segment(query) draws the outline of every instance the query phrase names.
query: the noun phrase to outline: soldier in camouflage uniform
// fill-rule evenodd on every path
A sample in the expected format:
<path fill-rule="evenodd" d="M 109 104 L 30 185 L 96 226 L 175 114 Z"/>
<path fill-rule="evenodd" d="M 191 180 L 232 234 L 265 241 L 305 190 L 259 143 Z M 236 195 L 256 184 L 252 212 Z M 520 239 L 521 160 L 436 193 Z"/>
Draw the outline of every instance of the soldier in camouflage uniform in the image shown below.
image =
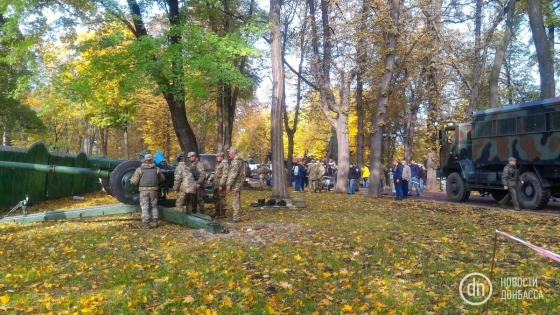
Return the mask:
<path fill-rule="evenodd" d="M 318 170 L 317 187 L 320 193 L 321 192 L 323 184 L 322 183 L 322 178 L 325 174 L 326 173 L 326 169 L 319 159 L 316 162 Z"/>
<path fill-rule="evenodd" d="M 311 193 L 316 193 L 317 190 L 321 191 L 322 187 L 321 180 L 325 172 L 325 169 L 321 163 L 317 160 L 316 160 L 311 164 L 310 164 L 308 172 L 309 176 L 310 186 L 311 184 Z"/>
<path fill-rule="evenodd" d="M 310 164 L 308 165 L 307 170 L 308 179 L 309 189 L 309 193 L 313 193 L 315 192 L 314 185 L 315 176 L 317 175 L 317 168 L 315 162 L 315 160 L 312 160 Z"/>
<path fill-rule="evenodd" d="M 184 211 L 183 206 L 186 201 L 187 205 L 185 213 L 192 214 L 194 203 L 194 209 L 196 209 L 196 183 L 193 176 L 191 172 L 183 161 L 180 161 L 175 170 L 174 175 L 174 183 L 173 190 L 177 196 L 176 201 L 176 209 L 182 212 Z"/>
<path fill-rule="evenodd" d="M 153 221 L 153 227 L 158 227 L 158 208 L 157 210 L 158 197 L 159 183 L 164 181 L 166 179 L 158 167 L 157 168 L 153 162 L 153 156 L 150 154 L 145 154 L 143 164 L 137 169 L 130 180 L 131 185 L 139 185 L 139 190 L 140 194 L 139 196 L 142 215 L 142 221 L 144 224 L 144 228 L 149 229 L 150 227 L 150 207 Z"/>
<path fill-rule="evenodd" d="M 225 218 L 227 209 L 226 192 L 226 187 L 229 171 L 229 165 L 226 159 L 224 159 L 224 153 L 219 151 L 216 155 L 217 163 L 216 168 L 214 173 L 212 182 L 213 186 L 214 197 L 215 211 L 214 218 Z"/>
<path fill-rule="evenodd" d="M 206 179 L 206 173 L 202 162 L 199 161 L 195 153 L 196 152 L 188 152 L 187 157 L 188 161 L 185 162 L 185 164 L 190 171 L 193 176 L 196 183 L 196 198 L 191 201 L 193 205 L 193 213 L 197 212 L 196 204 L 198 204 L 199 212 L 204 214 L 204 197 L 206 196 L 206 192 L 204 186 Z"/>
<path fill-rule="evenodd" d="M 502 208 L 507 208 L 505 206 L 510 199 L 513 201 L 515 211 L 521 211 L 518 201 L 516 189 L 518 180 L 518 172 L 516 168 L 516 160 L 513 156 L 508 159 L 508 164 L 504 168 L 501 179 L 505 189 L 508 193 L 499 203 Z M 521 181 L 522 186 L 523 185 L 524 181 Z"/>
<path fill-rule="evenodd" d="M 245 168 L 242 160 L 237 154 L 237 150 L 234 148 L 230 148 L 228 151 L 229 158 L 232 159 L 230 167 L 227 181 L 226 186 L 227 191 L 231 191 L 232 206 L 233 210 L 233 214 L 231 222 L 236 223 L 241 221 L 240 208 L 240 198 L 241 190 L 243 183 L 245 179 Z"/>
<path fill-rule="evenodd" d="M 264 164 L 259 167 L 258 172 L 260 183 L 261 187 L 267 187 L 267 181 L 266 183 L 267 176 L 269 172 L 269 170 Z"/>

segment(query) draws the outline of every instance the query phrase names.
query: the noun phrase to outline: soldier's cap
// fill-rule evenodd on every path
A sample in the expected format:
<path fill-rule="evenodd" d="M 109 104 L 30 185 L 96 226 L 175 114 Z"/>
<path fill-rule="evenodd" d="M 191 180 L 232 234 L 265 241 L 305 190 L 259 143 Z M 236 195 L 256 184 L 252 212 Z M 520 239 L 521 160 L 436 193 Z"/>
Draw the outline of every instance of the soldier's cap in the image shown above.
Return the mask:
<path fill-rule="evenodd" d="M 145 162 L 146 161 L 151 160 L 153 160 L 153 158 L 152 154 L 146 154 L 144 157 Z"/>
<path fill-rule="evenodd" d="M 509 157 L 508 161 L 512 162 L 510 161 L 515 161 L 517 160 L 513 157 Z"/>
<path fill-rule="evenodd" d="M 223 157 L 224 156 L 224 152 L 220 151 L 219 150 L 216 154 L 216 156 L 222 156 Z"/>
<path fill-rule="evenodd" d="M 237 149 L 233 147 L 232 147 L 228 149 L 228 152 L 232 152 L 237 153 Z"/>
<path fill-rule="evenodd" d="M 189 158 L 196 155 L 195 152 L 188 152 L 187 157 L 188 158 Z"/>

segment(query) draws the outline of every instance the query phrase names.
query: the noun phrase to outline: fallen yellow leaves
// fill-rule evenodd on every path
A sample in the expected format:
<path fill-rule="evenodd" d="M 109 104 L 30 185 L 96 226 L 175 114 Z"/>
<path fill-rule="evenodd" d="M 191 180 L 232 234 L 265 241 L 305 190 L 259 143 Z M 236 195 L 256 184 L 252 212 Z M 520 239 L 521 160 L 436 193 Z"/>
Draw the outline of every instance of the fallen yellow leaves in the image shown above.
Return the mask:
<path fill-rule="evenodd" d="M 287 211 L 249 209 L 246 215 L 250 220 L 239 227 L 232 227 L 229 234 L 213 235 L 166 223 L 159 229 L 145 231 L 139 228 L 139 215 L 107 217 L 24 225 L 0 224 L 0 252 L 3 256 L 0 272 L 0 309 L 13 313 L 62 314 L 80 313 L 99 314 L 191 314 L 195 315 L 268 313 L 273 314 L 391 314 L 455 313 L 464 306 L 456 289 L 463 275 L 472 271 L 488 273 L 492 232 L 497 226 L 508 227 L 538 244 L 549 244 L 550 250 L 557 251 L 555 241 L 560 231 L 558 219 L 520 216 L 511 217 L 501 212 L 476 211 L 470 208 L 407 201 L 399 204 L 357 196 L 349 197 L 333 194 L 309 194 L 307 210 Z M 525 307 L 528 313 L 554 313 L 558 289 L 553 285 L 560 278 L 558 270 L 529 251 L 505 242 L 498 247 L 495 275 L 535 274 L 545 293 L 545 300 L 515 304 L 492 299 L 493 308 L 500 313 L 519 313 L 517 307 Z M 245 202 L 266 196 L 248 190 L 242 194 Z"/>

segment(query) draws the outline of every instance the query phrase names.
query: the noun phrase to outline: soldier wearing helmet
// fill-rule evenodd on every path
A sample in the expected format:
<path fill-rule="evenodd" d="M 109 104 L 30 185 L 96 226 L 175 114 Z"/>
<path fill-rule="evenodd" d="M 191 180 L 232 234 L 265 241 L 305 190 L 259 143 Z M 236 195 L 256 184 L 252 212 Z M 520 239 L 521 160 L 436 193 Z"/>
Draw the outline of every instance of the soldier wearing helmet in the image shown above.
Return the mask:
<path fill-rule="evenodd" d="M 142 220 L 144 224 L 144 228 L 149 229 L 150 227 L 150 207 L 153 223 L 153 227 L 158 227 L 158 208 L 157 210 L 158 197 L 159 183 L 164 181 L 166 179 L 158 167 L 156 167 L 153 161 L 153 156 L 150 154 L 145 154 L 143 164 L 137 169 L 130 180 L 131 185 L 139 185 L 140 196 L 139 196 L 142 213 Z"/>

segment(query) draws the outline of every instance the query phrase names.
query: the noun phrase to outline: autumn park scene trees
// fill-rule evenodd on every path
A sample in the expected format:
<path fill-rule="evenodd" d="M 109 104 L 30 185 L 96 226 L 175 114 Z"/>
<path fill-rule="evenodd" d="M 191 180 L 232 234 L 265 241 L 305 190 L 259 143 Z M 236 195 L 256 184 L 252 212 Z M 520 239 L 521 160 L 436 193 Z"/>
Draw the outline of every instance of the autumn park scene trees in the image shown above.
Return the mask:
<path fill-rule="evenodd" d="M 506 229 L 558 253 L 559 218 L 406 200 L 405 206 L 385 197 L 380 189 L 383 166 L 390 167 L 393 159 L 415 160 L 427 166 L 426 191 L 438 192 L 439 130 L 445 126 L 468 121 L 474 111 L 556 97 L 558 1 L 552 0 L 363 0 L 359 1 L 307 0 L 184 0 L 0 0 L 0 128 L 3 146 L 23 148 L 42 140 L 51 152 L 134 160 L 140 150 L 161 151 L 170 162 L 181 152 L 213 153 L 235 147 L 246 161 L 272 164 L 272 174 L 284 174 L 296 160 L 336 161 L 338 168 L 335 192 L 304 195 L 308 207 L 303 210 L 253 208 L 248 205 L 263 197 L 291 198 L 293 189 L 283 176 L 273 176 L 271 189 L 242 191 L 245 224 L 232 226 L 229 234 L 213 235 L 166 223 L 156 231 L 141 231 L 128 216 L 26 225 L 0 224 L 0 309 L 11 314 L 481 314 L 487 306 L 493 314 L 558 314 L 558 266 L 533 252 L 502 239 L 498 247 L 491 242 L 495 228 Z M 473 272 L 489 273 L 493 250 L 496 258 L 495 275 L 538 277 L 544 299 L 511 301 L 501 299 L 497 290 L 486 306 L 476 307 L 462 302 L 458 287 L 463 275 Z M 70 199 L 48 201 L 36 206 L 36 212 L 112 203 L 114 199 L 99 192 L 87 196 L 85 202 Z M 346 196 L 349 163 L 370 166 L 370 184 L 365 194 Z"/>

